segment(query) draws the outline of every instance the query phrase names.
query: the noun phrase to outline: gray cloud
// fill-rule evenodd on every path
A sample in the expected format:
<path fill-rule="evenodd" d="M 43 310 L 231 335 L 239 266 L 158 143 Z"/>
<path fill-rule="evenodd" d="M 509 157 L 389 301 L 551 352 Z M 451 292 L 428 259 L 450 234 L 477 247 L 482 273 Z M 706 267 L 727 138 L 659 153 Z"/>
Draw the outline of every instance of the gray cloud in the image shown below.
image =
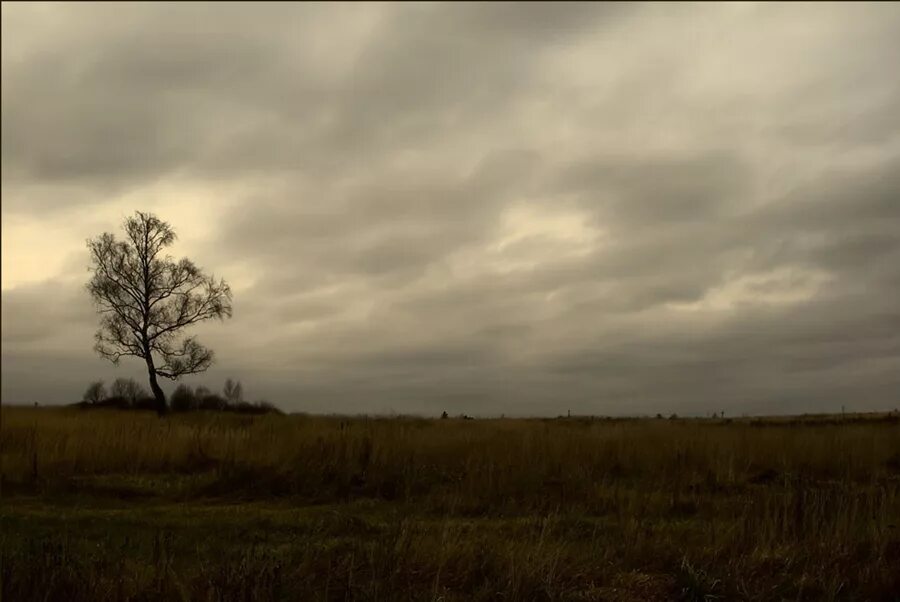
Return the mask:
<path fill-rule="evenodd" d="M 91 327 L 95 322 L 90 303 L 83 291 L 58 281 L 49 280 L 30 286 L 21 286 L 8 291 L 4 291 L 2 308 L 3 336 L 4 344 L 9 343 L 19 346 L 25 345 L 39 347 L 54 338 L 68 334 L 75 330 L 83 331 L 86 326 Z M 37 320 L 23 320 L 22 317 L 33 314 L 35 308 L 39 308 L 41 314 Z"/>
<path fill-rule="evenodd" d="M 198 334 L 217 351 L 218 364 L 194 383 L 241 377 L 247 390 L 294 410 L 506 414 L 706 412 L 791 412 L 896 406 L 900 360 L 900 86 L 884 69 L 899 52 L 900 9 L 892 5 L 782 5 L 551 4 L 289 5 L 245 4 L 130 5 L 117 8 L 115 26 L 103 5 L 3 5 L 2 136 L 4 264 L 2 398 L 6 401 L 72 401 L 91 378 L 123 375 L 90 354 L 95 316 L 83 291 L 84 238 L 112 229 L 135 209 L 158 211 L 182 235 L 175 254 L 188 254 L 235 285 L 235 319 L 201 327 Z"/>

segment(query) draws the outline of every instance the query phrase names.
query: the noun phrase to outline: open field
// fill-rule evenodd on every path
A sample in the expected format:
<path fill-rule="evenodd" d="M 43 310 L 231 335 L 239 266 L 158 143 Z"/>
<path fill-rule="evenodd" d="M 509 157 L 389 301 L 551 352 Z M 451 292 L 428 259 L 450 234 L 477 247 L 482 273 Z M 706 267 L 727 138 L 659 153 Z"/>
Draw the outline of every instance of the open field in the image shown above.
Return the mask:
<path fill-rule="evenodd" d="M 4 407 L 0 411 L 2 600 L 897 600 L 900 589 L 900 420 L 893 416 L 764 421 L 548 419 L 448 420 L 187 414 L 158 419 L 152 413 Z"/>

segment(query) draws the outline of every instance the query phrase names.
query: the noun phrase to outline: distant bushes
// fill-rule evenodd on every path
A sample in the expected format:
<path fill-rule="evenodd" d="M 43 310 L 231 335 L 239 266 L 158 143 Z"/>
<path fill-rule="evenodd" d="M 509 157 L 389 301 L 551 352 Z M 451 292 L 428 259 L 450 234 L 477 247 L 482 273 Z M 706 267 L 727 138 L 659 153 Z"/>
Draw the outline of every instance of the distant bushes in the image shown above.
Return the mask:
<path fill-rule="evenodd" d="M 127 409 L 154 409 L 154 400 L 146 390 L 132 378 L 118 378 L 113 383 L 108 392 L 103 381 L 93 381 L 86 390 L 79 405 L 81 407 Z"/>
<path fill-rule="evenodd" d="M 240 382 L 228 379 L 221 395 L 211 391 L 207 387 L 198 386 L 194 389 L 182 383 L 178 385 L 169 398 L 170 408 L 176 412 L 205 411 L 230 412 L 245 414 L 255 414 L 284 413 L 275 406 L 264 400 L 248 402 L 243 399 L 243 389 Z M 155 410 L 154 398 L 132 378 L 119 378 L 113 383 L 108 392 L 103 381 L 92 382 L 85 391 L 81 402 L 75 405 L 84 408 L 104 408 L 146 410 Z"/>
<path fill-rule="evenodd" d="M 178 412 L 201 411 L 218 411 L 250 414 L 283 413 L 267 401 L 246 402 L 243 398 L 243 390 L 240 382 L 236 382 L 228 379 L 225 384 L 222 396 L 203 386 L 199 386 L 194 389 L 187 385 L 181 383 L 173 392 L 170 399 L 172 410 Z"/>

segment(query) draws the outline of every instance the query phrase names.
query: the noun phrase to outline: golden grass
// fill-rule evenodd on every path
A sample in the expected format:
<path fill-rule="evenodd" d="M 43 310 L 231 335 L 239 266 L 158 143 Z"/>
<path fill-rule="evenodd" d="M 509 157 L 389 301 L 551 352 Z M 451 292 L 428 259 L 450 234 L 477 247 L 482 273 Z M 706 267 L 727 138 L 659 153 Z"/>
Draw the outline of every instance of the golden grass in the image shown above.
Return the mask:
<path fill-rule="evenodd" d="M 154 503 L 181 504 L 185 511 L 211 503 L 238 503 L 247 509 L 246 528 L 295 534 L 257 559 L 260 569 L 292 560 L 295 572 L 279 573 L 282 585 L 308 591 L 313 599 L 391 599 L 440 599 L 704 599 L 768 599 L 766 591 L 795 599 L 887 599 L 900 582 L 900 424 L 895 418 L 773 422 L 689 420 L 449 420 L 188 414 L 160 419 L 145 413 L 3 407 L 0 411 L 0 448 L 5 512 L 18 533 L 44 528 L 52 516 L 30 511 L 26 499 L 54 508 L 65 496 L 82 495 L 75 507 L 92 514 L 94 501 L 114 499 L 128 512 Z M 309 516 L 280 520 L 265 513 L 278 503 L 274 517 L 297 507 L 347 508 L 351 518 L 336 531 L 296 530 Z M 35 562 L 13 537 L 2 544 L 24 565 Z M 188 526 L 167 528 L 191 541 Z M 192 589 L 191 599 L 213 599 Z M 229 532 L 222 517 L 209 520 Z M 367 585 L 352 584 L 354 571 Z"/>
<path fill-rule="evenodd" d="M 611 421 L 584 419 L 560 420 L 485 420 L 473 421 L 412 419 L 249 416 L 202 414 L 176 415 L 161 421 L 149 413 L 56 409 L 38 410 L 8 407 L 0 409 L 0 450 L 4 480 L 53 479 L 91 475 L 195 472 L 214 469 L 220 472 L 237 471 L 299 482 L 349 481 L 372 488 L 389 484 L 405 496 L 445 487 L 464 495 L 486 496 L 492 492 L 545 495 L 552 487 L 566 489 L 580 499 L 591 499 L 598 483 L 634 479 L 650 481 L 665 489 L 684 486 L 733 487 L 761 480 L 808 478 L 838 482 L 874 483 L 888 476 L 900 454 L 900 424 L 876 424 L 755 426 L 748 422 L 724 423 L 653 420 Z"/>

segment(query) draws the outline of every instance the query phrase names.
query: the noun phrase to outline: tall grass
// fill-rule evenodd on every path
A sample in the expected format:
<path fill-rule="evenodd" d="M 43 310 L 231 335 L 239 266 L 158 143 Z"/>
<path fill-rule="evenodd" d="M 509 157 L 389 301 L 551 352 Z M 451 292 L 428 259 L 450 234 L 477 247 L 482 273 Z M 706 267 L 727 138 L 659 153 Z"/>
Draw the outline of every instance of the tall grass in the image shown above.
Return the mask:
<path fill-rule="evenodd" d="M 896 420 L 756 424 L 745 421 L 651 420 L 449 420 L 188 414 L 164 418 L 132 412 L 10 408 L 0 408 L 3 490 L 17 499 L 41 499 L 48 503 L 67 493 L 112 497 L 130 504 L 154 499 L 185 505 L 227 500 L 255 507 L 275 501 L 297 508 L 316 504 L 353 509 L 360 502 L 374 503 L 382 514 L 357 516 L 333 532 L 302 531 L 291 521 L 292 538 L 255 556 L 223 557 L 181 572 L 181 581 L 164 586 L 193 592 L 185 599 L 239 599 L 207 596 L 194 589 L 214 571 L 251 571 L 261 579 L 256 597 L 277 599 L 279 588 L 301 588 L 317 599 L 394 599 L 388 593 L 403 591 L 409 599 L 619 599 L 781 599 L 890 599 L 900 582 L 900 426 Z M 9 563 L 65 574 L 61 564 L 46 561 L 47 553 L 5 541 Z M 168 570 L 149 561 L 131 584 L 167 579 Z M 110 576 L 103 566 L 78 557 L 79 570 Z"/>
<path fill-rule="evenodd" d="M 3 480 L 8 483 L 40 482 L 99 475 L 207 474 L 233 492 L 360 495 L 397 499 L 437 494 L 440 498 L 494 504 L 513 496 L 518 502 L 556 498 L 563 504 L 602 504 L 611 486 L 649 488 L 678 493 L 726 490 L 773 482 L 785 484 L 804 480 L 865 489 L 897 474 L 900 463 L 900 427 L 897 423 L 758 427 L 750 423 L 705 423 L 700 421 L 506 420 L 469 421 L 409 419 L 252 416 L 205 414 L 175 416 L 161 420 L 150 414 L 112 411 L 40 410 L 6 407 L 1 410 L 0 448 Z"/>

